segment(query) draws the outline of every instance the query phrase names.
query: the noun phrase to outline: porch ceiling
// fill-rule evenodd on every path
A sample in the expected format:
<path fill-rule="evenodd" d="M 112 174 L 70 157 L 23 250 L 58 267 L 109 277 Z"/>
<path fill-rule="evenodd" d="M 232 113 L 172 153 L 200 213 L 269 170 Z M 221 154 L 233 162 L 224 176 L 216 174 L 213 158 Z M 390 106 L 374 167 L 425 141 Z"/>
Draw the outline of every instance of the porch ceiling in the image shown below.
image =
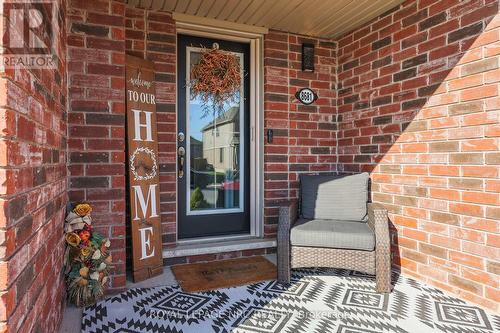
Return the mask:
<path fill-rule="evenodd" d="M 403 0 L 127 0 L 128 5 L 192 15 L 261 27 L 320 37 L 335 38 L 361 25 L 403 2 Z"/>

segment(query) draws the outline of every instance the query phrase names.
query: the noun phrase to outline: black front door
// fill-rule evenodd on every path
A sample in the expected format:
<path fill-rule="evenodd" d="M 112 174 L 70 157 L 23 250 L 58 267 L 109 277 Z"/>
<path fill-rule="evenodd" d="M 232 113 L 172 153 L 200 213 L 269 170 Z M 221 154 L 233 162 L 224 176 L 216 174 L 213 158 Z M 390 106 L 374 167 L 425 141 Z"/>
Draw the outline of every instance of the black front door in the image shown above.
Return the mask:
<path fill-rule="evenodd" d="M 250 183 L 249 170 L 250 161 L 249 146 L 249 95 L 250 91 L 249 80 L 249 44 L 182 35 L 178 35 L 178 235 L 179 239 L 244 234 L 250 233 L 249 194 Z M 210 49 L 217 46 L 221 51 L 233 53 L 239 62 L 243 79 L 240 91 L 220 109 L 206 103 L 189 92 L 190 73 L 192 66 L 199 62 L 203 48 Z"/>

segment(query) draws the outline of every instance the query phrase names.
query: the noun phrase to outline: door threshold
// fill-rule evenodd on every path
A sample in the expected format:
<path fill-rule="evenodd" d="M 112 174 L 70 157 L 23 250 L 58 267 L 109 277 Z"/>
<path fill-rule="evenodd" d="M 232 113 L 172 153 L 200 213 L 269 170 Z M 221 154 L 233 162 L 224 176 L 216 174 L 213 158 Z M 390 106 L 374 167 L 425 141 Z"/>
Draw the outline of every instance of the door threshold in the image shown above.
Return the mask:
<path fill-rule="evenodd" d="M 201 243 L 199 242 L 194 243 L 186 242 L 178 244 L 176 247 L 172 248 L 163 249 L 163 258 L 169 258 L 199 255 L 238 251 L 249 250 L 267 248 L 276 247 L 276 239 L 248 238 L 248 235 L 246 239 L 233 240 L 227 241 L 213 241 Z"/>
<path fill-rule="evenodd" d="M 177 245 L 198 244 L 219 243 L 232 241 L 239 240 L 251 239 L 255 239 L 256 237 L 251 235 L 247 233 L 247 234 L 234 235 L 202 237 L 198 238 L 193 238 L 183 239 L 177 240 Z"/>

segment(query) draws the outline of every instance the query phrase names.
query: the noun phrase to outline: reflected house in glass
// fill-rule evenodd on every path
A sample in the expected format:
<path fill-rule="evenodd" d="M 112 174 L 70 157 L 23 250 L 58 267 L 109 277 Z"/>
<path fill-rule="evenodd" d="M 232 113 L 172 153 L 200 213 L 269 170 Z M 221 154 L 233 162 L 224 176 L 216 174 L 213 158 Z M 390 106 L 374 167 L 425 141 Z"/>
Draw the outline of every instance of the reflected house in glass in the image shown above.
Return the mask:
<path fill-rule="evenodd" d="M 238 169 L 239 143 L 239 107 L 235 106 L 224 112 L 209 124 L 202 128 L 203 148 L 203 156 L 207 161 L 207 163 L 213 165 L 214 169 L 217 173 L 223 173 L 232 172 Z"/>
<path fill-rule="evenodd" d="M 203 158 L 203 143 L 199 140 L 191 136 L 190 139 L 190 145 L 191 153 L 191 157 L 193 161 L 196 161 L 202 158 Z"/>
<path fill-rule="evenodd" d="M 216 201 L 218 207 L 230 208 L 239 206 L 239 166 L 240 144 L 240 122 L 239 118 L 240 110 L 239 106 L 233 106 L 221 114 L 215 119 L 201 129 L 202 135 L 202 157 L 199 159 L 205 163 L 207 167 L 214 171 L 215 177 L 215 182 L 211 185 L 219 190 Z"/>

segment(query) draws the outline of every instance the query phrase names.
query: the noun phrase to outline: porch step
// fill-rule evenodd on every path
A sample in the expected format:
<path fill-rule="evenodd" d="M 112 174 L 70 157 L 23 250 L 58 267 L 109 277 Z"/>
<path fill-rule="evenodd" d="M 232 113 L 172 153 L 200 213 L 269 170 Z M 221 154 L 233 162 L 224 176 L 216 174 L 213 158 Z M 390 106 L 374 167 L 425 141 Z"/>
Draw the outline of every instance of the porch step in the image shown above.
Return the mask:
<path fill-rule="evenodd" d="M 163 249 L 163 258 L 169 258 L 189 256 L 227 252 L 248 250 L 265 248 L 276 247 L 276 240 L 263 239 L 259 238 L 258 239 L 252 238 L 254 239 L 248 239 L 228 241 L 222 241 L 202 243 L 179 244 L 173 248 Z"/>

